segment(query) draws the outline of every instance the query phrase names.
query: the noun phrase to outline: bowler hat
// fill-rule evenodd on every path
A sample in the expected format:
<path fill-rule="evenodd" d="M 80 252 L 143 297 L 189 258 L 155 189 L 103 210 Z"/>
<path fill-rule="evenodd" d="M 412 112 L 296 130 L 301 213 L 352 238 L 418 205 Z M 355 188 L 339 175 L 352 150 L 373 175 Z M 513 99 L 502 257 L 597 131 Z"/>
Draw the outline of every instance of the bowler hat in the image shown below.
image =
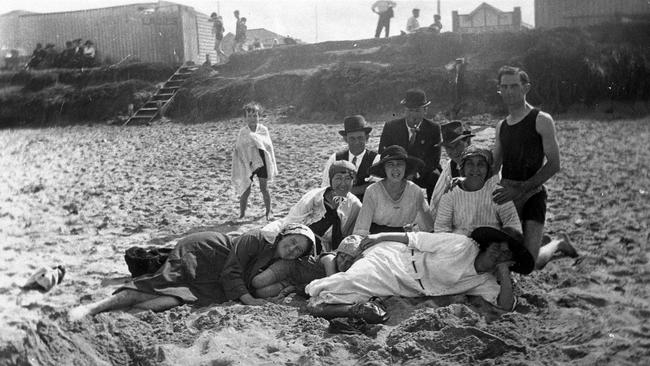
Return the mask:
<path fill-rule="evenodd" d="M 476 136 L 471 133 L 471 130 L 465 129 L 460 121 L 455 120 L 448 123 L 441 125 L 441 129 L 442 141 L 436 146 L 443 145 L 450 145 L 462 139 L 473 137 Z"/>
<path fill-rule="evenodd" d="M 405 177 L 412 173 L 416 172 L 419 167 L 424 166 L 424 162 L 417 158 L 408 156 L 407 151 L 401 146 L 397 145 L 393 145 L 387 147 L 381 154 L 379 161 L 371 166 L 368 170 L 369 174 L 384 178 L 387 176 L 384 168 L 385 163 L 392 160 L 404 160 L 406 163 L 406 170 Z"/>
<path fill-rule="evenodd" d="M 351 132 L 363 131 L 366 133 L 370 133 L 372 129 L 368 124 L 365 119 L 362 115 L 354 115 L 350 116 L 346 116 L 344 119 L 344 130 L 340 130 L 339 133 L 340 135 L 345 136 Z"/>
<path fill-rule="evenodd" d="M 428 106 L 431 102 L 426 100 L 426 95 L 424 91 L 420 89 L 410 89 L 406 91 L 406 97 L 399 103 L 408 108 L 415 108 Z"/>
<path fill-rule="evenodd" d="M 476 241 L 479 245 L 480 250 L 485 250 L 491 243 L 500 242 L 506 242 L 513 256 L 515 264 L 510 270 L 523 274 L 527 274 L 531 273 L 535 266 L 535 262 L 532 256 L 523 244 L 523 235 L 511 227 L 505 227 L 499 230 L 493 227 L 483 227 L 479 227 L 472 231 L 471 238 Z"/>

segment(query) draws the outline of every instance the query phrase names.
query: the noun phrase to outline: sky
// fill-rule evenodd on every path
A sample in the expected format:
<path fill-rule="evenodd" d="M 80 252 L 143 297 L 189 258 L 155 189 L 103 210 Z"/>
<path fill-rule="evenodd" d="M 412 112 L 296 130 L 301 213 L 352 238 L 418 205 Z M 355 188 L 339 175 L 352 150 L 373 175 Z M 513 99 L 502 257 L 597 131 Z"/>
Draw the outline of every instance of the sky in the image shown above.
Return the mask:
<path fill-rule="evenodd" d="M 289 35 L 309 43 L 336 40 L 348 40 L 373 38 L 378 16 L 369 10 L 375 0 L 209 0 L 179 0 L 174 2 L 189 6 L 205 14 L 217 12 L 223 15 L 226 31 L 234 33 L 235 21 L 233 11 L 237 9 L 247 20 L 248 29 L 264 28 L 283 35 Z M 0 0 L 0 15 L 16 9 L 44 13 L 88 9 L 122 5 L 134 3 L 148 3 L 157 1 L 117 0 Z M 436 12 L 437 0 L 421 1 L 406 1 L 394 0 L 397 4 L 394 17 L 391 22 L 391 35 L 398 34 L 400 29 L 404 30 L 412 8 L 421 9 L 419 21 L 421 26 L 429 26 L 433 21 L 433 16 Z M 441 0 L 441 20 L 443 24 L 443 31 L 451 31 L 451 14 L 455 9 L 461 14 L 468 14 L 484 1 L 478 0 Z M 486 0 L 489 4 L 503 11 L 512 11 L 515 6 L 521 7 L 523 21 L 534 26 L 534 0 Z"/>

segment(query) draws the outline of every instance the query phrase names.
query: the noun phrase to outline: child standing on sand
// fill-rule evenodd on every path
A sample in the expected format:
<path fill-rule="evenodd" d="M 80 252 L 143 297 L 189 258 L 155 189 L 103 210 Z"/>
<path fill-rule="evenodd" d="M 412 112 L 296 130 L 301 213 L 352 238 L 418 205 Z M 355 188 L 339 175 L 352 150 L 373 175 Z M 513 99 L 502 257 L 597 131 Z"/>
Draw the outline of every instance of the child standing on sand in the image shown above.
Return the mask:
<path fill-rule="evenodd" d="M 246 126 L 242 127 L 238 135 L 233 152 L 232 163 L 232 182 L 240 198 L 240 219 L 245 216 L 248 200 L 250 194 L 253 177 L 257 175 L 265 206 L 265 214 L 267 221 L 271 213 L 271 197 L 267 185 L 267 181 L 272 180 L 277 173 L 277 169 L 273 146 L 267 127 L 259 123 L 259 115 L 262 109 L 261 105 L 255 102 L 250 102 L 244 106 Z"/>

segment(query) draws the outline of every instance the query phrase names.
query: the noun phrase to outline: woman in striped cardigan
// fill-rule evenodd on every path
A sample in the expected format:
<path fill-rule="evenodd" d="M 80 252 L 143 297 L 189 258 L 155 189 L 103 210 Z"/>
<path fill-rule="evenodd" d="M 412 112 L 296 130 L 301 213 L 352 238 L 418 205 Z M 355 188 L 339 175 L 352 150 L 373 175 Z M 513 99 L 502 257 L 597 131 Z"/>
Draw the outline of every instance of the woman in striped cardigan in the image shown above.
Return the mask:
<path fill-rule="evenodd" d="M 496 187 L 496 180 L 487 180 L 491 176 L 492 154 L 489 150 L 470 145 L 463 152 L 461 157 L 460 172 L 463 178 L 458 187 L 443 195 L 440 201 L 434 225 L 434 232 L 451 232 L 468 236 L 476 228 L 482 226 L 489 226 L 500 229 L 505 227 L 509 227 L 521 233 L 521 224 L 514 205 L 511 201 L 501 205 L 495 204 L 492 199 L 492 193 Z"/>

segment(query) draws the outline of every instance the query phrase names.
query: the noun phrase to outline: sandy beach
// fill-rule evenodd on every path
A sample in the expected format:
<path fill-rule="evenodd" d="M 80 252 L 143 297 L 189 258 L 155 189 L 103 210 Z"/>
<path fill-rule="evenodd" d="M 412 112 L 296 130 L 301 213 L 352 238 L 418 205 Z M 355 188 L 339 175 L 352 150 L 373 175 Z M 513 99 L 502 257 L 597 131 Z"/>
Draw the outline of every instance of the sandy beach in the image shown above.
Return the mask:
<path fill-rule="evenodd" d="M 77 323 L 67 321 L 66 311 L 74 306 L 101 299 L 130 278 L 123 256 L 126 249 L 134 245 L 171 246 L 186 233 L 209 230 L 242 232 L 266 224 L 261 194 L 254 184 L 246 219 L 238 220 L 238 200 L 230 183 L 231 151 L 241 120 L 231 120 L 182 125 L 166 120 L 147 126 L 95 125 L 0 131 L 0 357 L 0 365 L 395 365 L 509 364 L 522 365 L 640 365 L 650 363 L 650 268 L 648 261 L 650 182 L 650 119 L 605 121 L 561 119 L 556 120 L 563 170 L 548 183 L 547 233 L 554 237 L 566 232 L 580 253 L 579 259 L 559 258 L 531 276 L 515 276 L 519 304 L 515 312 L 500 316 L 478 311 L 461 296 L 436 299 L 388 299 L 391 321 L 375 328 L 371 335 L 328 334 L 328 322 L 305 313 L 305 299 L 297 296 L 284 303 L 253 307 L 230 303 L 199 309 L 185 306 L 161 313 L 106 313 Z M 270 128 L 280 174 L 270 186 L 275 217 L 282 217 L 304 192 L 319 185 L 323 164 L 333 151 L 345 146 L 337 132 L 341 125 L 290 121 L 272 114 L 262 122 Z M 38 267 L 61 264 L 68 270 L 63 282 L 45 294 L 19 288 Z M 483 117 L 470 121 L 478 135 L 474 142 L 491 144 L 497 120 Z M 372 123 L 371 148 L 377 147 L 383 120 Z"/>

